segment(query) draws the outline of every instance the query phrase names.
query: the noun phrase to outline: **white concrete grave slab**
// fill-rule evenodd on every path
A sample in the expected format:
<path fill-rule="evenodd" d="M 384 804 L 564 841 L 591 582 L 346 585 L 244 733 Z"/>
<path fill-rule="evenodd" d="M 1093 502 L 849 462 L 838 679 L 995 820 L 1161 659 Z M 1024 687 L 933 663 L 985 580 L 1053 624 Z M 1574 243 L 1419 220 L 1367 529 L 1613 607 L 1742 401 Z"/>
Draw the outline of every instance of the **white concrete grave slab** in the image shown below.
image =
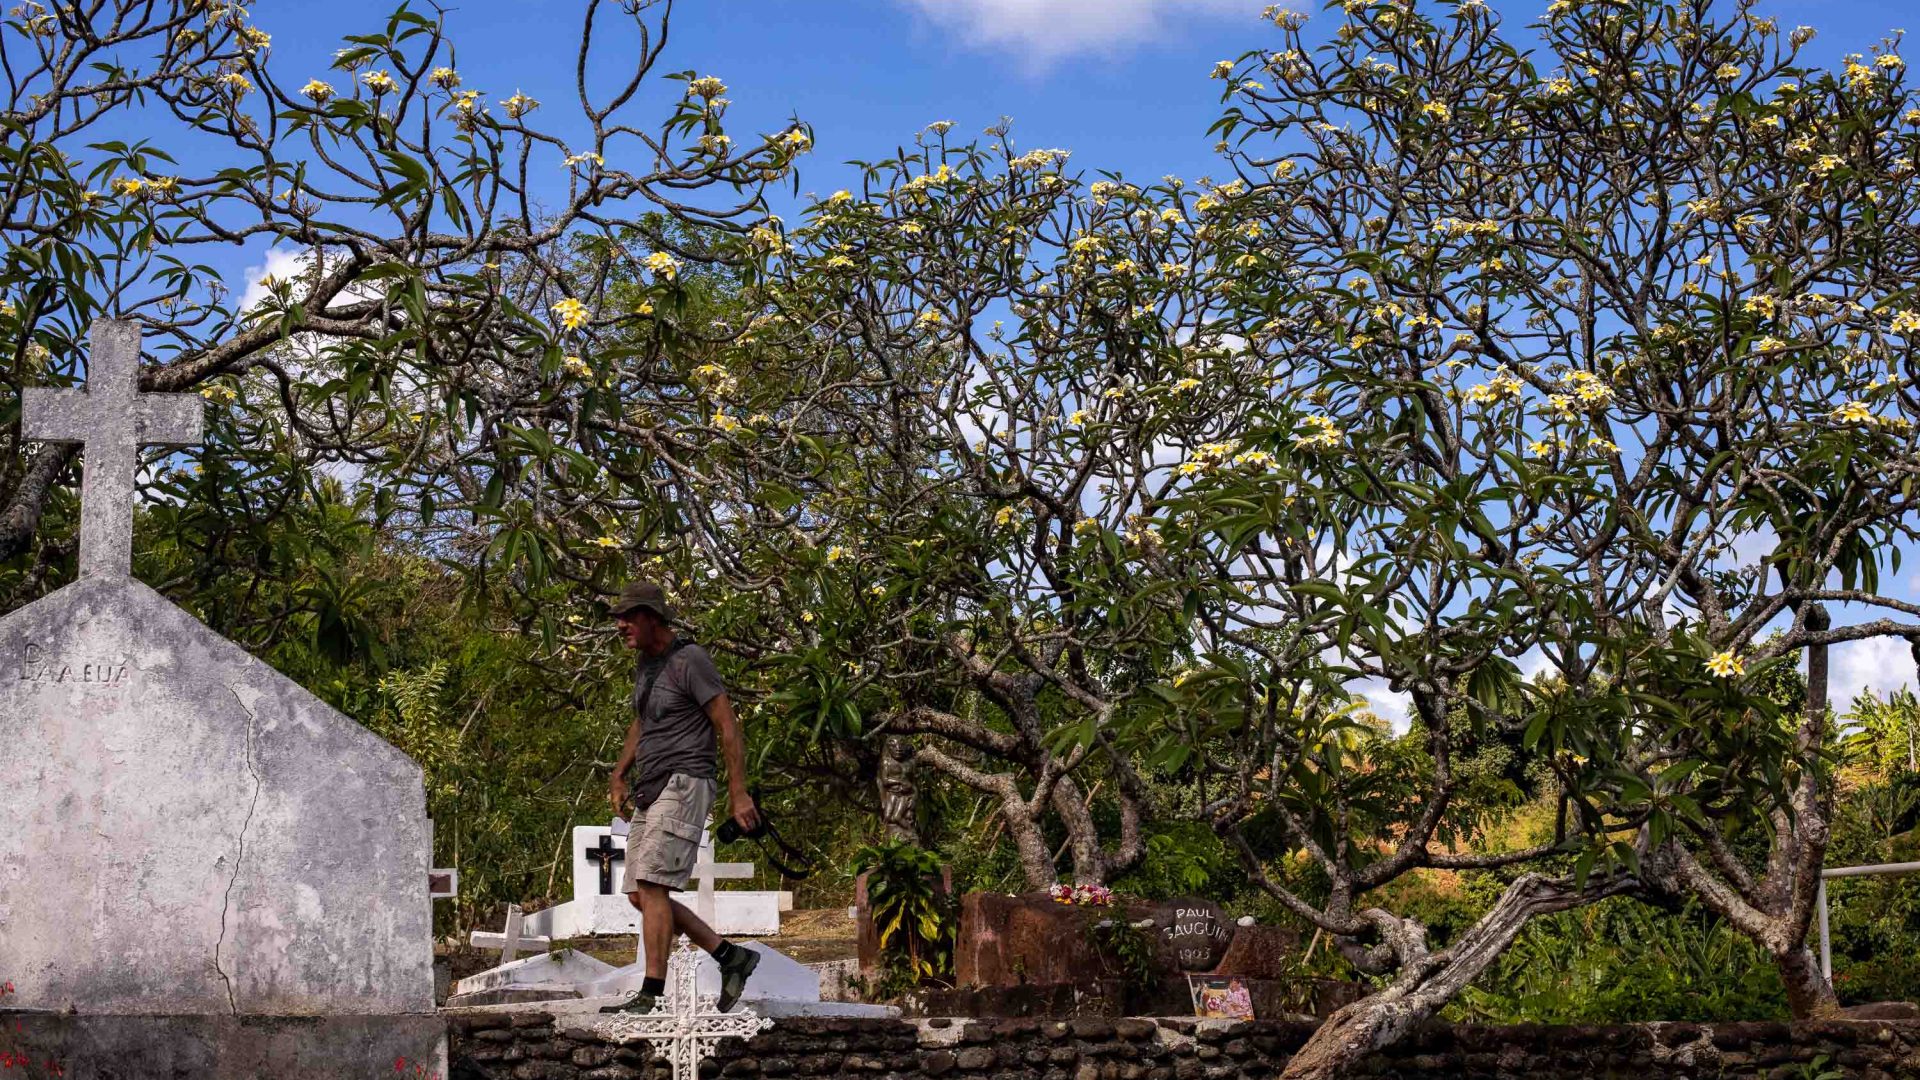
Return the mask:
<path fill-rule="evenodd" d="M 626 855 L 625 821 L 617 821 L 607 826 L 578 826 L 572 829 L 574 899 L 527 915 L 524 932 L 546 936 L 557 941 L 581 936 L 638 934 L 640 926 L 639 913 L 618 889 Z M 702 904 L 711 904 L 703 918 L 721 934 L 732 936 L 771 936 L 780 933 L 780 914 L 791 909 L 791 893 L 753 890 L 715 889 L 715 881 L 750 879 L 755 872 L 752 863 L 714 863 L 711 833 L 703 839 L 690 891 L 676 898 L 699 913 Z"/>
<path fill-rule="evenodd" d="M 822 1001 L 820 973 L 786 956 L 766 942 L 744 941 L 735 944 L 758 952 L 761 958 L 741 997 L 742 1006 L 765 1016 L 811 1015 L 818 1016 L 897 1016 L 897 1011 L 886 1007 Z M 633 965 L 622 967 L 579 987 L 583 999 L 614 999 L 639 989 L 645 977 L 645 960 L 642 954 Z M 708 954 L 696 951 L 694 957 L 696 985 L 700 993 L 718 995 L 720 984 L 718 965 Z"/>
<path fill-rule="evenodd" d="M 564 950 L 525 957 L 461 979 L 454 988 L 455 995 L 469 995 L 491 990 L 508 989 L 538 989 L 575 990 L 615 971 L 613 966 L 578 950 Z"/>

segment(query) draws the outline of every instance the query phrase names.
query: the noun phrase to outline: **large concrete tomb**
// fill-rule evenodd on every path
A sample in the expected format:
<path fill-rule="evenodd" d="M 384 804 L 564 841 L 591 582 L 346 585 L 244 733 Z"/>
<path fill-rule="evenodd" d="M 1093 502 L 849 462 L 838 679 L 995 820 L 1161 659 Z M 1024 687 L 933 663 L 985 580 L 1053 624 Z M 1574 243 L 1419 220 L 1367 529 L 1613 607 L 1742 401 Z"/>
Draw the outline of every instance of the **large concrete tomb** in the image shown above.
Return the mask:
<path fill-rule="evenodd" d="M 10 793 L 0 804 L 0 976 L 14 984 L 7 1006 L 88 1014 L 289 1016 L 433 1014 L 428 826 L 421 768 L 408 757 L 128 576 L 88 576 L 0 620 L 0 769 Z"/>

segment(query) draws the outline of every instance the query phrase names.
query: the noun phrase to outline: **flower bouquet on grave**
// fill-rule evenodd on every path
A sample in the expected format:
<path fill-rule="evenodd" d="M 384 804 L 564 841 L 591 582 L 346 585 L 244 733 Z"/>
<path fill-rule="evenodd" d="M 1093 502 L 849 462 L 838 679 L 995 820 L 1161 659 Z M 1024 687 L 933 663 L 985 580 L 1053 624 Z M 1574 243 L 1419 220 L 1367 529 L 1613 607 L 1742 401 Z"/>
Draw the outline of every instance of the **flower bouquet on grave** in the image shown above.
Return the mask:
<path fill-rule="evenodd" d="M 1113 897 L 1112 889 L 1096 884 L 1084 884 L 1074 885 L 1056 884 L 1048 888 L 1048 895 L 1057 903 L 1081 906 L 1094 906 L 1103 907 L 1112 905 Z"/>

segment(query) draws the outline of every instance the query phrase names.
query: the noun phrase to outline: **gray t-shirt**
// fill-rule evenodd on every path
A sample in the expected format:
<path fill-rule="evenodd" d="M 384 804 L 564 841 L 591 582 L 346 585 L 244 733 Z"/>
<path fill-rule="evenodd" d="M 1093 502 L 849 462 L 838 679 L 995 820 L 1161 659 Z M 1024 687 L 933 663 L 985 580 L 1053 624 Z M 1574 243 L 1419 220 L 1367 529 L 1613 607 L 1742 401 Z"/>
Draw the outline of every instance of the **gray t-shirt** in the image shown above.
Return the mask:
<path fill-rule="evenodd" d="M 716 733 L 705 706 L 725 690 L 710 654 L 698 644 L 688 643 L 664 658 L 638 654 L 631 706 L 637 710 L 646 680 L 655 670 L 659 672 L 644 716 L 630 784 L 641 805 L 649 804 L 673 773 L 683 773 L 702 778 L 716 778 Z"/>

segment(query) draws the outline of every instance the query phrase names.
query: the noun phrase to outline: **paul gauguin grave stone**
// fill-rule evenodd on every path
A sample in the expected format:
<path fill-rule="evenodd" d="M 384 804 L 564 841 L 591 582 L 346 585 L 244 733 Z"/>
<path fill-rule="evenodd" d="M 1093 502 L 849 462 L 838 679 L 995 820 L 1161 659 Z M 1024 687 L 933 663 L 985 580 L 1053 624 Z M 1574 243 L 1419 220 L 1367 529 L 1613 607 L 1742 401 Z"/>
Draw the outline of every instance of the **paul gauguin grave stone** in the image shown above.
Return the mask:
<path fill-rule="evenodd" d="M 84 473 L 79 580 L 0 620 L 0 774 L 9 777 L 9 796 L 0 803 L 0 977 L 15 986 L 9 1008 L 75 1014 L 19 1031 L 72 1074 L 80 1059 L 135 1038 L 150 1042 L 147 1052 L 208 1076 L 237 1075 L 270 1061 L 276 1075 L 330 1075 L 376 1062 L 444 1060 L 442 1026 L 434 1013 L 429 895 L 430 837 L 420 766 L 130 576 L 133 487 L 141 445 L 198 442 L 201 402 L 189 396 L 141 393 L 138 324 L 103 320 L 93 324 L 86 390 L 28 389 L 22 405 L 26 437 L 83 443 Z M 325 1073 L 294 1069 L 285 1054 L 305 1039 Z"/>

